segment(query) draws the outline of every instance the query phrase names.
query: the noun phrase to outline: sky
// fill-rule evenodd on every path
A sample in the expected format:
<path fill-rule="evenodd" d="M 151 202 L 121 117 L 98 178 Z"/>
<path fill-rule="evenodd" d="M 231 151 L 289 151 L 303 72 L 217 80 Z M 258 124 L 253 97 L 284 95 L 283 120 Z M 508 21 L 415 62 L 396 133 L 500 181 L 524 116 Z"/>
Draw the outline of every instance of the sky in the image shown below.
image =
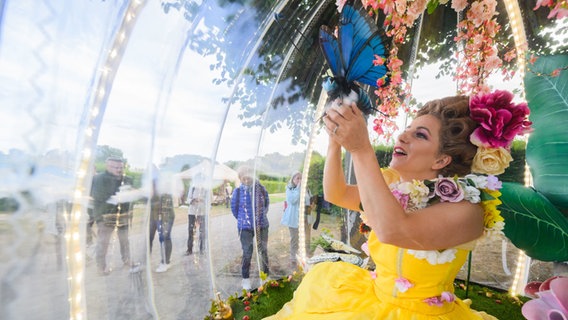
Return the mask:
<path fill-rule="evenodd" d="M 230 88 L 212 85 L 212 79 L 217 76 L 209 67 L 215 61 L 210 57 L 203 57 L 189 50 L 185 50 L 179 69 L 175 68 L 176 59 L 189 27 L 188 22 L 174 9 L 166 16 L 157 1 L 148 1 L 135 26 L 114 81 L 100 130 L 97 144 L 121 149 L 133 167 L 145 167 L 149 161 L 157 163 L 177 154 L 196 154 L 207 157 L 215 154 L 217 142 L 221 146 L 216 158 L 221 162 L 250 159 L 261 153 L 279 152 L 285 154 L 305 150 L 305 146 L 295 146 L 290 143 L 291 132 L 284 128 L 275 134 L 263 133 L 260 128 L 244 128 L 237 116 L 236 105 L 230 108 L 220 100 L 231 95 Z M 42 24 L 48 15 L 47 11 L 20 3 L 9 2 L 2 32 L 2 46 L 0 53 L 0 81 L 5 84 L 2 96 L 3 114 L 16 121 L 5 121 L 0 134 L 0 151 L 5 152 L 15 148 L 38 154 L 54 149 L 79 150 L 77 135 L 82 133 L 81 118 L 89 103 L 85 102 L 91 80 L 92 71 L 105 49 L 98 45 L 111 28 L 113 11 L 119 6 L 108 2 L 92 1 L 82 7 L 67 0 L 67 5 L 54 9 L 56 17 L 53 23 Z M 91 13 L 90 17 L 109 16 L 105 21 L 83 16 L 83 30 L 77 30 L 75 25 L 82 24 L 72 18 L 78 16 L 65 14 L 63 8 Z M 25 40 L 20 34 L 29 34 Z M 171 95 L 167 94 L 171 82 Z"/>
<path fill-rule="evenodd" d="M 121 149 L 132 166 L 142 168 L 151 163 L 161 163 L 165 158 L 180 154 L 195 154 L 207 157 L 215 156 L 221 162 L 246 160 L 274 152 L 285 154 L 305 151 L 306 145 L 292 145 L 290 131 L 284 127 L 273 134 L 258 127 L 246 128 L 242 126 L 237 105 L 229 106 L 221 100 L 231 95 L 231 87 L 212 85 L 212 80 L 220 75 L 209 67 L 215 62 L 213 57 L 203 57 L 192 51 L 185 50 L 178 68 L 176 63 L 190 25 L 178 11 L 172 10 L 166 16 L 158 1 L 148 1 L 137 22 L 116 75 L 101 126 L 97 144 Z M 53 149 L 69 150 L 77 154 L 81 152 L 80 138 L 85 128 L 81 120 L 90 105 L 86 98 L 93 88 L 92 79 L 93 70 L 108 48 L 101 46 L 106 35 L 111 32 L 116 23 L 113 15 L 120 6 L 120 2 L 98 1 L 69 1 L 55 4 L 51 11 L 39 4 L 35 6 L 26 1 L 11 1 L 7 3 L 0 41 L 0 81 L 3 85 L 0 100 L 4 122 L 0 131 L 0 151 L 6 152 L 15 147 L 39 155 Z M 413 81 L 413 95 L 418 101 L 425 102 L 432 99 L 454 94 L 455 86 L 449 78 L 434 79 L 438 66 L 432 65 L 417 71 L 422 77 Z M 324 155 L 327 145 L 326 134 L 321 131 L 313 145 L 315 150 Z M 502 83 L 498 78 L 494 81 L 495 87 L 510 89 L 520 86 L 520 81 Z"/>

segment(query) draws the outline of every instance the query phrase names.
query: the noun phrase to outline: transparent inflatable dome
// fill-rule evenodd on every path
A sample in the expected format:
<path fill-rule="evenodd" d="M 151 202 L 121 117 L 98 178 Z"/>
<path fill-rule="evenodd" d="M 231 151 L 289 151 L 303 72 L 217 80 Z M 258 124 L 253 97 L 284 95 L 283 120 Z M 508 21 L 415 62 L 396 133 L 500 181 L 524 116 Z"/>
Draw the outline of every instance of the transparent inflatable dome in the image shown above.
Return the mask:
<path fill-rule="evenodd" d="M 230 207 L 240 205 L 241 194 L 235 193 L 247 175 L 267 189 L 267 200 L 257 191 L 250 194 L 256 201 L 268 201 L 267 252 L 269 271 L 265 270 L 256 242 L 261 230 L 253 228 L 250 287 L 258 287 L 266 277 L 276 279 L 291 275 L 315 252 L 318 239 L 323 232 L 358 248 L 362 242 L 357 214 L 331 205 L 324 200 L 321 182 L 328 137 L 319 120 L 326 97 L 321 85 L 328 69 L 318 44 L 319 26 L 337 23 L 336 1 L 190 1 L 18 0 L 1 2 L 0 67 L 2 123 L 0 133 L 0 319 L 204 319 L 214 298 L 243 294 L 241 231 Z M 450 71 L 455 47 L 452 41 L 458 17 L 449 6 L 440 6 L 433 15 L 425 14 L 408 34 L 408 41 L 401 49 L 406 81 L 411 84 L 414 106 L 434 98 L 455 94 L 456 86 Z M 471 279 L 508 289 L 513 281 L 518 251 L 505 241 L 487 249 L 495 255 L 496 266 L 477 261 Z M 286 185 L 296 171 L 303 177 L 299 220 L 309 213 L 306 224 L 299 223 L 297 260 L 290 252 L 290 229 L 281 223 L 286 204 Z M 541 24 L 550 23 L 545 14 L 533 11 L 534 1 L 514 1 L 525 14 L 529 45 L 542 45 L 547 38 L 537 36 Z M 503 2 L 498 1 L 506 37 L 513 37 Z M 504 83 L 501 76 L 490 81 L 508 88 L 522 88 L 518 77 Z M 94 219 L 99 206 L 110 203 L 123 206 Z M 114 189 L 101 204 L 97 197 L 111 188 L 102 181 L 106 170 Z M 376 144 L 391 144 L 372 133 Z M 405 127 L 406 114 L 393 121 Z M 102 240 L 107 252 L 96 251 Z M 353 179 L 346 161 L 346 177 Z"/>

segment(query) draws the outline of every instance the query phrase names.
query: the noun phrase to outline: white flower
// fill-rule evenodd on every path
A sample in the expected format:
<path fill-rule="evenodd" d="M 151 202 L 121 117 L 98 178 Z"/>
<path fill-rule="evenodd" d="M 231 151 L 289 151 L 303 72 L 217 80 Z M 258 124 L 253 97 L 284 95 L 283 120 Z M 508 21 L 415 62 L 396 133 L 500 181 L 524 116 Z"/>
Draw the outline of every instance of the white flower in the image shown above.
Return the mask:
<path fill-rule="evenodd" d="M 474 183 L 477 188 L 484 189 L 487 187 L 487 177 L 482 175 L 469 174 L 465 176 L 465 179 L 468 179 L 474 182 Z"/>
<path fill-rule="evenodd" d="M 464 188 L 465 197 L 464 198 L 472 203 L 478 203 L 481 201 L 480 194 L 481 194 L 480 190 L 473 186 L 466 185 Z"/>
<path fill-rule="evenodd" d="M 412 190 L 413 184 L 410 182 L 401 182 L 395 187 L 404 194 L 410 194 Z"/>
<path fill-rule="evenodd" d="M 492 240 L 502 240 L 504 234 L 502 231 L 504 227 L 504 222 L 502 221 L 497 221 L 492 228 L 485 228 L 485 235 L 487 239 Z"/>
<path fill-rule="evenodd" d="M 407 252 L 411 255 L 415 256 L 417 259 L 426 260 L 432 265 L 442 264 L 450 262 L 454 260 L 456 256 L 457 249 L 451 248 L 453 249 L 447 249 L 442 251 L 434 250 L 427 250 L 429 251 L 421 250 L 414 250 L 408 249 Z"/>

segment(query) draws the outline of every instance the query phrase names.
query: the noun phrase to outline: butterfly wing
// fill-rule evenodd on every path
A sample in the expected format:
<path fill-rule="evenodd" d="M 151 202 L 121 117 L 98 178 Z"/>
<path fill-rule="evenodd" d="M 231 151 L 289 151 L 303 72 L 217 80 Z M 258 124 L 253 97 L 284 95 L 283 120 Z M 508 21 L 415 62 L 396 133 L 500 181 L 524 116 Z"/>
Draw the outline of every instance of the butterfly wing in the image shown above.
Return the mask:
<path fill-rule="evenodd" d="M 375 55 L 385 58 L 389 51 L 387 39 L 364 10 L 358 10 L 351 6 L 346 5 L 343 9 L 339 29 L 339 37 L 338 41 L 343 55 L 349 52 L 349 58 L 344 60 L 346 63 L 345 79 L 349 82 L 357 81 L 375 87 L 377 86 L 376 81 L 387 73 L 387 69 L 385 65 L 374 65 Z"/>
<path fill-rule="evenodd" d="M 335 77 L 345 77 L 345 71 L 343 62 L 340 53 L 339 45 L 337 39 L 333 34 L 332 30 L 326 26 L 321 26 L 319 34 L 319 40 L 322 51 L 327 62 L 330 67 L 332 72 Z"/>

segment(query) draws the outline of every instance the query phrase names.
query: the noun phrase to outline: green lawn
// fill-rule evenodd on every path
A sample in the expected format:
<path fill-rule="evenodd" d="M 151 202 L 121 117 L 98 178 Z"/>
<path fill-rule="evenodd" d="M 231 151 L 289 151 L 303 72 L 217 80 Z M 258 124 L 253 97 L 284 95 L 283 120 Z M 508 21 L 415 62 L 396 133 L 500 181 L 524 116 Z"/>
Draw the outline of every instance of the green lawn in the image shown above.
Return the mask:
<path fill-rule="evenodd" d="M 254 290 L 243 296 L 233 295 L 226 301 L 231 307 L 235 319 L 259 319 L 276 313 L 285 303 L 291 299 L 295 290 L 301 280 L 301 275 L 296 274 L 291 277 L 278 280 L 271 280 L 260 290 Z M 466 287 L 463 281 L 456 281 L 455 286 L 455 293 L 459 298 L 464 299 L 468 298 L 472 300 L 472 308 L 479 311 L 484 311 L 500 319 L 523 319 L 521 311 L 521 306 L 530 299 L 523 297 L 514 297 L 509 295 L 508 292 L 475 284 L 470 284 L 467 288 L 467 296 L 466 293 Z M 211 315 L 205 317 L 205 319 L 214 319 L 214 314 L 218 307 L 216 303 L 212 303 Z"/>

